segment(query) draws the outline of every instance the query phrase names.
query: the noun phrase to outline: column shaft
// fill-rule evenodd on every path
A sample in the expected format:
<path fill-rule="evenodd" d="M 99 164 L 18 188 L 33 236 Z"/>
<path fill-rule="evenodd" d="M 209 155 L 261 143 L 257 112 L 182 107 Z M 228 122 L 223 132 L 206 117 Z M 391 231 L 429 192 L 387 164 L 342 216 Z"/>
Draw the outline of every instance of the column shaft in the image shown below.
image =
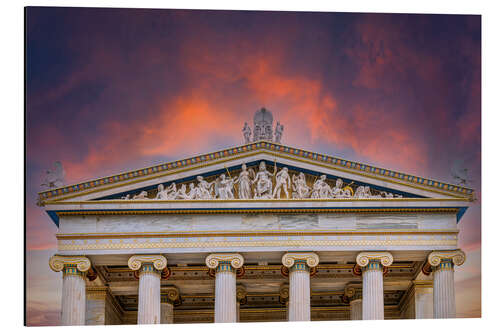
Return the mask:
<path fill-rule="evenodd" d="M 434 296 L 434 318 L 456 318 L 455 290 L 454 285 L 454 268 L 451 260 L 443 260 L 434 270 L 433 294 Z"/>
<path fill-rule="evenodd" d="M 431 287 L 429 288 L 415 288 L 415 319 L 433 319 L 433 291 Z"/>
<path fill-rule="evenodd" d="M 215 314 L 214 318 L 216 323 L 233 322 L 237 322 L 236 307 L 236 275 L 234 270 L 231 266 L 230 262 L 220 262 L 216 270 L 215 281 Z"/>
<path fill-rule="evenodd" d="M 139 293 L 138 316 L 137 324 L 160 324 L 160 314 L 161 316 L 160 307 L 161 298 L 160 288 L 161 282 L 160 284 L 161 273 L 154 268 L 153 264 L 149 264 L 144 263 L 141 268 L 141 272 L 139 274 Z"/>
<path fill-rule="evenodd" d="M 309 268 L 305 262 L 296 260 L 296 262 L 290 270 L 289 275 L 289 290 L 288 319 L 290 321 L 310 321 L 310 275 Z"/>
<path fill-rule="evenodd" d="M 384 318 L 383 280 L 383 273 L 381 264 L 377 261 L 370 261 L 368 265 L 363 268 L 362 279 L 363 277 L 362 316 L 363 320 L 383 320 Z"/>
<path fill-rule="evenodd" d="M 350 302 L 350 320 L 362 320 L 362 300 L 360 299 L 355 299 Z"/>
<path fill-rule="evenodd" d="M 86 295 L 85 290 L 85 279 L 84 281 L 85 274 L 81 272 L 75 267 L 64 267 L 63 280 L 62 307 L 61 322 L 62 325 L 84 325 L 85 323 Z"/>
<path fill-rule="evenodd" d="M 166 303 L 161 303 L 161 324 L 173 324 L 174 322 L 174 317 L 173 308 L 174 308 L 173 304 L 169 302 L 164 302 Z"/>

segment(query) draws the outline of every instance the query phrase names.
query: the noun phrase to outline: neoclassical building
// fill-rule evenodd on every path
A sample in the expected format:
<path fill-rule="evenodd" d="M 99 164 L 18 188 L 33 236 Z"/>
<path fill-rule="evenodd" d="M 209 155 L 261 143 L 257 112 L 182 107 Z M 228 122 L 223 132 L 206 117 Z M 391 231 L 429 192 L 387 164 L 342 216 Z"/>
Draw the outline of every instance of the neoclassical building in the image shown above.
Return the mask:
<path fill-rule="evenodd" d="M 280 144 L 283 126 L 278 123 L 273 137 L 273 116 L 268 110 L 260 109 L 254 116 L 254 138 L 249 125 L 245 124 L 243 145 L 72 185 L 55 188 L 39 193 L 39 203 L 57 226 L 57 253 L 48 260 L 53 271 L 60 272 L 63 280 L 62 301 L 62 325 L 278 321 L 399 319 L 406 318 L 455 318 L 454 270 L 465 262 L 465 253 L 457 248 L 459 233 L 457 225 L 474 198 L 472 189 Z"/>

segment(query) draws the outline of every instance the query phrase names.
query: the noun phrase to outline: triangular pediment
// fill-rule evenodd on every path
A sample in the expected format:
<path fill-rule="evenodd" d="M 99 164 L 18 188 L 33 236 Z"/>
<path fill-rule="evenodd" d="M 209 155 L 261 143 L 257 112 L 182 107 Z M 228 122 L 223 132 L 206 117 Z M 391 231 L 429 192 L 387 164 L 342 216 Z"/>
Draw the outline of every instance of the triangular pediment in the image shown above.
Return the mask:
<path fill-rule="evenodd" d="M 279 172 L 286 167 L 291 181 L 289 192 L 289 199 L 384 199 L 409 198 L 474 199 L 474 190 L 377 167 L 264 141 L 253 143 L 216 152 L 199 155 L 181 160 L 123 173 L 39 193 L 39 204 L 55 202 L 70 202 L 104 200 L 131 200 L 135 199 L 153 200 L 157 199 L 159 184 L 165 189 L 173 189 L 174 183 L 176 193 L 185 186 L 186 194 L 190 193 L 189 187 L 199 187 L 199 182 L 196 178 L 200 176 L 209 183 L 215 182 L 210 189 L 213 199 L 227 199 L 227 197 L 220 198 L 216 186 L 220 188 L 220 175 L 224 174 L 227 179 L 239 177 L 243 163 L 248 167 L 252 182 L 261 162 L 265 163 L 267 172 L 274 174 L 274 167 Z M 319 198 L 314 193 L 315 184 L 322 179 L 322 174 L 325 182 L 331 190 L 338 190 L 334 195 L 327 188 Z M 171 197 L 166 192 L 162 199 L 188 200 L 193 198 L 181 196 Z M 239 199 L 239 185 L 236 178 L 233 190 L 234 199 Z M 258 181 L 251 185 L 250 199 L 254 199 Z M 272 187 L 276 187 L 276 176 L 269 176 L 272 180 Z M 302 192 L 294 187 L 303 183 Z M 287 199 L 283 190 L 279 199 Z M 255 199 L 271 199 L 262 196 Z M 304 195 L 308 187 L 309 195 Z M 336 183 L 340 178 L 342 185 Z M 296 182 L 301 176 L 303 181 Z M 339 190 L 345 191 L 343 196 Z"/>
<path fill-rule="evenodd" d="M 265 199 L 343 199 L 424 198 L 424 196 L 384 186 L 376 185 L 371 182 L 340 177 L 335 172 L 321 173 L 314 170 L 295 166 L 293 163 L 285 164 L 276 162 L 269 159 L 260 159 L 244 163 L 245 171 L 242 164 L 229 167 L 218 165 L 219 168 L 211 171 L 181 178 L 177 178 L 170 181 L 133 189 L 94 199 L 95 200 L 198 200 Z M 266 176 L 261 182 L 264 186 L 258 194 L 259 179 L 256 179 L 261 165 L 265 165 Z M 284 184 L 278 194 L 277 185 L 277 176 L 281 171 Z M 207 183 L 208 192 L 205 197 L 198 189 L 202 188 L 202 181 Z M 266 178 L 270 181 L 268 191 L 266 191 L 264 182 Z M 285 167 L 288 178 L 284 173 Z"/>

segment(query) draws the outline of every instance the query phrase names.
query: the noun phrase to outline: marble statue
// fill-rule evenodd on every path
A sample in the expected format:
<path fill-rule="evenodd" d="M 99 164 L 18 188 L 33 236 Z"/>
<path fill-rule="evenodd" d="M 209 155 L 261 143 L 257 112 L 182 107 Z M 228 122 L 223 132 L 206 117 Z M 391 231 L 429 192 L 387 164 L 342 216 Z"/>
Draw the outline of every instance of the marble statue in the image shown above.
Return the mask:
<path fill-rule="evenodd" d="M 278 122 L 277 122 L 275 130 L 275 142 L 277 143 L 281 143 L 281 139 L 284 128 L 284 126 Z"/>
<path fill-rule="evenodd" d="M 249 127 L 247 122 L 245 122 L 244 127 L 242 131 L 244 136 L 245 142 L 245 144 L 247 144 L 251 142 L 251 131 L 250 127 Z"/>
<path fill-rule="evenodd" d="M 158 187 L 157 195 L 156 195 L 155 199 L 162 200 L 168 200 L 168 192 L 164 189 L 164 185 L 163 184 L 159 184 Z"/>
<path fill-rule="evenodd" d="M 333 195 L 331 187 L 326 183 L 325 178 L 326 180 L 326 175 L 321 175 L 319 179 L 315 181 L 311 195 L 311 198 L 317 199 L 318 198 L 322 198 L 322 199 L 331 197 Z"/>
<path fill-rule="evenodd" d="M 186 194 L 186 199 L 189 200 L 197 199 L 198 195 L 198 189 L 199 188 L 195 187 L 195 184 L 191 182 L 189 185 L 189 193 Z"/>
<path fill-rule="evenodd" d="M 188 196 L 186 192 L 186 184 L 182 184 L 179 190 L 176 191 L 174 197 L 173 195 L 173 199 L 178 200 L 176 199 L 184 200 L 188 199 Z"/>
<path fill-rule="evenodd" d="M 251 169 L 247 170 L 247 168 L 246 164 L 242 164 L 242 170 L 239 175 L 235 182 L 235 184 L 239 184 L 238 195 L 239 199 L 250 199 L 251 197 L 251 183 L 253 178 L 255 178 L 255 174 L 253 170 L 254 169 Z"/>
<path fill-rule="evenodd" d="M 246 164 L 242 164 L 241 171 L 237 177 L 227 176 L 223 173 L 212 182 L 208 182 L 201 176 L 196 177 L 197 183 L 182 184 L 178 190 L 176 184 L 172 182 L 166 189 L 164 184 L 159 184 L 155 200 L 214 200 L 218 199 L 225 200 L 235 199 L 235 185 L 238 184 L 238 198 L 246 200 L 251 199 L 280 199 L 282 190 L 288 200 L 290 197 L 289 191 L 291 187 L 293 199 L 305 199 L 309 198 L 316 199 L 370 199 L 381 199 L 402 198 L 402 195 L 376 190 L 373 193 L 369 186 L 358 185 L 354 194 L 351 186 L 353 182 L 346 185 L 341 178 L 337 178 L 335 186 L 331 187 L 326 181 L 327 176 L 323 174 L 314 183 L 312 188 L 307 184 L 305 174 L 301 172 L 290 177 L 288 168 L 284 167 L 278 172 L 275 164 L 273 173 L 269 172 L 264 161 L 261 161 L 256 175 L 252 168 L 247 168 Z M 122 196 L 121 200 L 134 200 L 149 199 L 147 191 L 142 191 L 138 194 Z M 273 189 L 273 177 L 275 177 L 275 184 Z"/>
<path fill-rule="evenodd" d="M 45 177 L 41 186 L 47 186 L 48 188 L 52 188 L 59 187 L 63 186 L 65 175 L 65 171 L 63 167 L 61 162 L 58 161 L 54 163 L 54 170 L 47 170 L 46 173 Z"/>
<path fill-rule="evenodd" d="M 292 198 L 299 199 L 309 198 L 308 197 L 310 193 L 310 187 L 307 185 L 304 173 L 300 172 L 298 176 L 294 175 L 292 177 L 292 190 L 293 188 Z"/>
<path fill-rule="evenodd" d="M 334 198 L 347 198 L 351 197 L 351 193 L 349 185 L 345 186 L 346 187 L 343 186 L 344 184 L 342 179 L 338 178 L 336 181 L 335 187 L 332 190 L 332 194 Z"/>
<path fill-rule="evenodd" d="M 354 195 L 354 199 L 355 198 L 359 199 L 372 198 L 371 192 L 369 186 L 358 186 Z"/>
<path fill-rule="evenodd" d="M 233 177 L 228 177 L 227 179 L 225 174 L 221 174 L 218 178 L 215 183 L 215 197 L 221 199 L 227 200 L 228 199 L 234 199 L 234 184 L 237 177 L 231 178 Z"/>
<path fill-rule="evenodd" d="M 291 181 L 288 173 L 288 169 L 289 168 L 285 167 L 283 169 L 279 171 L 276 175 L 276 182 L 272 197 L 274 198 L 278 198 L 278 200 L 281 196 L 281 189 L 283 188 L 284 191 L 287 199 L 289 198 L 289 194 L 288 190 L 291 186 Z"/>
<path fill-rule="evenodd" d="M 275 175 L 266 170 L 265 162 L 263 160 L 259 166 L 259 170 L 256 175 L 254 180 L 253 180 L 252 184 L 257 184 L 256 188 L 254 192 L 254 199 L 268 199 L 272 198 L 272 182 L 271 178 Z M 276 166 L 275 171 L 276 173 Z"/>
<path fill-rule="evenodd" d="M 254 134 L 253 141 L 257 141 L 262 140 L 272 141 L 273 139 L 272 127 L 273 123 L 273 117 L 270 111 L 264 108 L 259 109 L 254 115 L 254 128 L 253 132 Z"/>
<path fill-rule="evenodd" d="M 139 200 L 148 199 L 147 194 L 147 192 L 145 191 L 142 191 L 138 194 L 133 196 L 132 200 Z"/>
<path fill-rule="evenodd" d="M 196 178 L 198 182 L 198 189 L 197 198 L 200 199 L 206 199 L 204 200 L 214 199 L 213 194 L 212 196 L 211 189 L 212 189 L 215 182 L 216 181 L 210 182 L 210 183 L 205 180 L 204 180 L 202 176 L 197 176 Z"/>

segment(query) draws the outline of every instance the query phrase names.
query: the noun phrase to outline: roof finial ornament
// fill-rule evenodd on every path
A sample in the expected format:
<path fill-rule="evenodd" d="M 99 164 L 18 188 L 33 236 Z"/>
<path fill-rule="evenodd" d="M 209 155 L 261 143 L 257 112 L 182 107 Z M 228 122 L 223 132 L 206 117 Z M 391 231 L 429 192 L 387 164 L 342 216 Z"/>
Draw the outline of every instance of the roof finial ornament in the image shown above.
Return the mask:
<path fill-rule="evenodd" d="M 284 127 L 280 122 L 277 122 L 276 127 L 273 134 L 273 116 L 271 112 L 263 107 L 255 112 L 254 117 L 253 137 L 251 140 L 252 131 L 246 121 L 242 131 L 245 140 L 245 144 L 249 143 L 263 140 L 272 142 L 281 143 L 282 136 Z"/>
<path fill-rule="evenodd" d="M 245 142 L 245 144 L 247 144 L 251 142 L 250 135 L 251 137 L 251 131 L 250 127 L 249 127 L 247 122 L 245 122 L 244 127 L 242 131 L 244 136 Z"/>
<path fill-rule="evenodd" d="M 45 186 L 49 188 L 54 188 L 63 186 L 65 178 L 65 171 L 60 161 L 56 161 L 54 164 L 54 169 L 52 170 L 47 170 L 41 186 Z"/>

